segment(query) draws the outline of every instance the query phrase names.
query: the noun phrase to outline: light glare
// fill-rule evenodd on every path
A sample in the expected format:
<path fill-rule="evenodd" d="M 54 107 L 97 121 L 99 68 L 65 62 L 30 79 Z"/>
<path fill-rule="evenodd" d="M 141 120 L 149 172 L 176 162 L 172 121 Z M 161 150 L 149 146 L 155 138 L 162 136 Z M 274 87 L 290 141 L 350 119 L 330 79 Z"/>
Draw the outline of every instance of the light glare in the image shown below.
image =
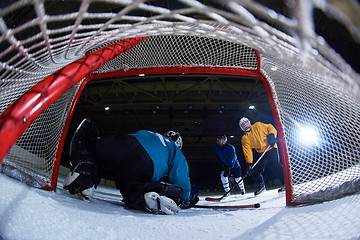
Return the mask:
<path fill-rule="evenodd" d="M 318 135 L 317 131 L 310 127 L 300 127 L 300 137 L 302 142 L 306 144 L 317 144 L 318 142 Z"/>

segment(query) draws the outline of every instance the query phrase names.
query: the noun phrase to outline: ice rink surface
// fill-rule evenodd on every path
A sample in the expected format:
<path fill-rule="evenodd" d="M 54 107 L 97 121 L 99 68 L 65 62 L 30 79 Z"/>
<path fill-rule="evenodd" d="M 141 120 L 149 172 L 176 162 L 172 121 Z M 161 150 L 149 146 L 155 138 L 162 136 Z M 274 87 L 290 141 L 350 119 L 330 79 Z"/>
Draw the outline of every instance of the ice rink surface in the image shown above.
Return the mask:
<path fill-rule="evenodd" d="M 101 187 L 96 190 L 94 198 L 89 202 L 84 201 L 75 196 L 71 196 L 60 188 L 55 192 L 49 192 L 31 187 L 25 185 L 0 173 L 0 239 L 7 240 L 16 239 L 37 240 L 102 239 L 167 239 L 171 240 L 192 239 L 247 239 L 271 240 L 280 239 L 328 239 L 360 239 L 360 195 L 358 194 L 346 197 L 333 201 L 308 206 L 292 207 L 285 207 L 285 194 L 280 194 L 275 190 L 269 190 L 254 198 L 252 192 L 247 193 L 243 196 L 235 194 L 218 202 L 208 202 L 204 200 L 205 196 L 200 196 L 199 204 L 206 205 L 215 204 L 234 205 L 254 203 L 260 203 L 261 207 L 257 209 L 223 210 L 203 209 L 186 209 L 175 215 L 157 215 L 129 210 L 122 206 L 121 197 L 117 190 Z"/>

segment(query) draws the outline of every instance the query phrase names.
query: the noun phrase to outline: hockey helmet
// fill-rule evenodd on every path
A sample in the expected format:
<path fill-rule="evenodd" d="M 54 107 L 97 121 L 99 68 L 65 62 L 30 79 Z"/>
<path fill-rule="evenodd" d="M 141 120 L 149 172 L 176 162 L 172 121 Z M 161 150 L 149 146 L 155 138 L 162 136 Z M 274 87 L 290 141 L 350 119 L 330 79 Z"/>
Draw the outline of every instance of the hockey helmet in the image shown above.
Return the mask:
<path fill-rule="evenodd" d="M 240 119 L 239 124 L 240 127 L 243 131 L 248 132 L 251 130 L 251 124 L 249 119 L 245 117 L 244 117 Z"/>
<path fill-rule="evenodd" d="M 217 139 L 217 143 L 220 147 L 224 146 L 227 142 L 227 137 L 224 133 L 224 135 L 218 136 Z M 225 140 L 223 141 L 220 140 Z"/>
<path fill-rule="evenodd" d="M 164 134 L 164 136 L 174 141 L 178 148 L 181 150 L 183 145 L 182 139 L 180 135 L 180 133 L 176 132 L 171 130 Z"/>

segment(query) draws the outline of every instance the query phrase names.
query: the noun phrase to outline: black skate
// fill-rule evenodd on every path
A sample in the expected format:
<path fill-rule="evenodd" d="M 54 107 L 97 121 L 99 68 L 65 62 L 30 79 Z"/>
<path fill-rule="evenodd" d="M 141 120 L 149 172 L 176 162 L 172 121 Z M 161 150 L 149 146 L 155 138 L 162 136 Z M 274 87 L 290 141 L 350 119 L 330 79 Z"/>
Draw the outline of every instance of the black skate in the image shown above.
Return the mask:
<path fill-rule="evenodd" d="M 279 190 L 278 188 L 278 193 L 284 192 L 285 190 L 285 186 L 281 187 Z"/>
<path fill-rule="evenodd" d="M 266 187 L 264 186 L 262 187 L 256 191 L 254 193 L 255 197 L 256 196 L 260 194 L 265 191 L 266 191 Z"/>

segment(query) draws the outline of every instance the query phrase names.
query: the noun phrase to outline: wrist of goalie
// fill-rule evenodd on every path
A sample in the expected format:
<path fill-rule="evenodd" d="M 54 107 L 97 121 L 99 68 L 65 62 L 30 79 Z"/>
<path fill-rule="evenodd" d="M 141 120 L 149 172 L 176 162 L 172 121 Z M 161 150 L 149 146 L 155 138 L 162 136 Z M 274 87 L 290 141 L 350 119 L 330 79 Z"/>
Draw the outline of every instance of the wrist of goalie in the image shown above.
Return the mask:
<path fill-rule="evenodd" d="M 184 209 L 193 207 L 194 206 L 199 202 L 199 197 L 195 195 L 188 201 L 183 203 L 181 207 L 182 208 Z"/>

